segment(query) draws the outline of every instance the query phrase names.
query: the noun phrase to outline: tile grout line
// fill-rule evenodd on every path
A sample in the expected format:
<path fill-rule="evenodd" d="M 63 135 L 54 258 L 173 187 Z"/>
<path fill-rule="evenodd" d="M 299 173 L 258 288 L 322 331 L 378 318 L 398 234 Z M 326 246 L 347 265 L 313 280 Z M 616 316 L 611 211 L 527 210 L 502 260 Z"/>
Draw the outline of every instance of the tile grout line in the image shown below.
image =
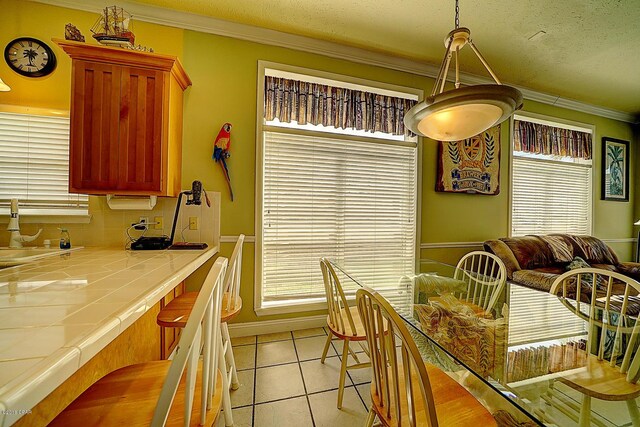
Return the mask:
<path fill-rule="evenodd" d="M 295 341 L 296 341 L 293 335 L 293 331 L 291 331 L 292 341 L 293 341 L 294 349 L 296 356 L 297 363 L 301 377 L 305 394 L 305 399 L 306 399 L 313 427 L 316 426 L 312 409 L 310 403 L 309 395 L 308 394 L 304 377 L 301 365 L 299 356 L 297 351 L 297 347 Z"/>
<path fill-rule="evenodd" d="M 257 363 L 258 341 L 258 337 L 256 334 L 255 340 L 254 363 L 253 373 L 254 378 L 252 404 L 251 406 L 252 410 L 251 425 L 254 426 L 255 424 L 255 406 L 256 396 L 257 374 Z"/>

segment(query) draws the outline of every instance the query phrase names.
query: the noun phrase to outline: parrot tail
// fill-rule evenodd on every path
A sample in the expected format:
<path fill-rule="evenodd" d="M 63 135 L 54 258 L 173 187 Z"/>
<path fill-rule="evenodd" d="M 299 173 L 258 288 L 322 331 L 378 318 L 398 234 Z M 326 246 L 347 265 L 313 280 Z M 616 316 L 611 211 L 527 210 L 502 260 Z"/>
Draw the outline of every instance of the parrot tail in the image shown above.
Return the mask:
<path fill-rule="evenodd" d="M 223 173 L 227 182 L 230 194 L 231 201 L 233 201 L 233 193 L 229 175 L 228 170 L 225 159 L 226 158 L 222 157 L 220 158 L 222 167 Z"/>

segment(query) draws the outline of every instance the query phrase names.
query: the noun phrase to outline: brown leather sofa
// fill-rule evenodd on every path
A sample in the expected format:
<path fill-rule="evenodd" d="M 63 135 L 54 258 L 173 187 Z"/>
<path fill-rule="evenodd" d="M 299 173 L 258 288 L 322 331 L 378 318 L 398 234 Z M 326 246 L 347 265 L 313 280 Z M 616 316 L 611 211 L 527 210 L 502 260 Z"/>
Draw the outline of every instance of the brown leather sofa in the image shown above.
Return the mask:
<path fill-rule="evenodd" d="M 640 282 L 640 263 L 626 262 L 620 262 L 614 251 L 607 245 L 599 239 L 591 236 L 579 236 L 564 234 L 552 234 L 550 235 L 528 235 L 523 237 L 503 238 L 485 241 L 484 246 L 485 250 L 498 256 L 506 266 L 507 276 L 510 281 L 540 290 L 548 292 L 556 277 L 568 270 L 568 266 L 576 257 L 580 257 L 592 267 L 616 271 L 634 279 Z"/>

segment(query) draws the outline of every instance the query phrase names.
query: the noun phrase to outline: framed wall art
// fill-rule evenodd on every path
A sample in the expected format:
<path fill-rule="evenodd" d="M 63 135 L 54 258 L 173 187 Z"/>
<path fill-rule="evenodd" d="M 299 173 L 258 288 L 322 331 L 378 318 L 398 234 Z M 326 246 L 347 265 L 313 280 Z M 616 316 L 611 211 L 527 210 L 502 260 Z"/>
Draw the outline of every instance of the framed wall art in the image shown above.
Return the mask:
<path fill-rule="evenodd" d="M 447 142 L 439 142 L 438 157 L 438 171 L 436 183 L 436 191 L 441 192 L 467 193 L 489 195 L 499 195 L 500 149 L 500 125 L 497 125 L 471 138 L 459 141 Z"/>
<path fill-rule="evenodd" d="M 629 141 L 621 140 L 603 136 L 602 141 L 603 148 L 602 161 L 602 200 L 618 201 L 629 202 Z"/>

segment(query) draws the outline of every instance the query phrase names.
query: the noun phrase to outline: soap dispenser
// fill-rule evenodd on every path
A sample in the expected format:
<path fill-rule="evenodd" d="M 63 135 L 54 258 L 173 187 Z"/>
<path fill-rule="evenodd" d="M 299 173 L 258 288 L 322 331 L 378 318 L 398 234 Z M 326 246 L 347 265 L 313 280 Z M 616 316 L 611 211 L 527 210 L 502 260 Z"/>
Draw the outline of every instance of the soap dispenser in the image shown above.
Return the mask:
<path fill-rule="evenodd" d="M 70 249 L 71 247 L 70 236 L 67 228 L 60 228 L 61 233 L 60 238 L 60 246 L 59 244 L 60 249 Z"/>

